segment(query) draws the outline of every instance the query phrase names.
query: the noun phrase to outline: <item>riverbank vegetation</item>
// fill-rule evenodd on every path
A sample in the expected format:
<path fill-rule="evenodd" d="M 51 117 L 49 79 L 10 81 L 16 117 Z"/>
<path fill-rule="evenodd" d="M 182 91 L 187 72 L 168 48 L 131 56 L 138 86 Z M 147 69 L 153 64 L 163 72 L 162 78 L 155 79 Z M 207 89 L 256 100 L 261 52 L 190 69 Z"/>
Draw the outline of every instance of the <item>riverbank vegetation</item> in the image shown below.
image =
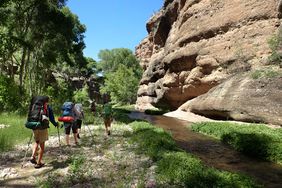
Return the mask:
<path fill-rule="evenodd" d="M 264 125 L 254 124 L 239 124 L 224 122 L 225 123 L 213 122 L 206 122 L 204 123 L 197 123 L 192 125 L 192 130 L 213 136 L 225 143 L 232 146 L 236 150 L 245 154 L 252 157 L 274 162 L 282 164 L 282 129 L 276 129 L 270 128 Z"/>
<path fill-rule="evenodd" d="M 142 122 L 134 122 L 130 124 L 133 128 L 132 141 L 137 144 L 136 151 L 147 154 L 157 165 L 156 169 L 158 186 L 163 187 L 259 187 L 249 178 L 245 176 L 233 173 L 222 171 L 207 167 L 197 158 L 186 152 L 181 150 L 175 143 L 171 135 L 166 132 L 162 129 L 154 127 L 148 123 Z"/>

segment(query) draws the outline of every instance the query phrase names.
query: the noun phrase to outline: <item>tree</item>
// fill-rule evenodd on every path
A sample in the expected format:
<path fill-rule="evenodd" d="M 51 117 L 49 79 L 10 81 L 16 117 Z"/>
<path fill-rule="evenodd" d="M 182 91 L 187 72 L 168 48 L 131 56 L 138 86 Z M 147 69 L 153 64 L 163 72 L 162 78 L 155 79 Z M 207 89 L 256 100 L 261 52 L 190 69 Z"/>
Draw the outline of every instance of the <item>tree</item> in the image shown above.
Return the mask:
<path fill-rule="evenodd" d="M 1 4 L 1 19 L 3 16 L 3 21 L 0 25 L 0 58 L 1 64 L 7 67 L 15 67 L 12 65 L 17 65 L 19 68 L 18 72 L 19 76 L 19 83 L 21 90 L 28 89 L 30 95 L 40 93 L 42 88 L 46 87 L 46 74 L 50 74 L 52 68 L 56 69 L 61 64 L 65 62 L 70 65 L 74 66 L 79 69 L 86 66 L 87 64 L 82 52 L 85 46 L 83 39 L 84 37 L 83 33 L 84 33 L 86 29 L 84 25 L 80 23 L 78 17 L 75 15 L 65 6 L 66 0 L 28 0 L 24 1 L 20 0 L 9 1 L 7 0 Z"/>
<path fill-rule="evenodd" d="M 142 71 L 139 64 L 139 63 L 134 55 L 131 50 L 124 48 L 115 48 L 117 49 L 107 50 L 109 49 L 103 50 L 101 50 L 98 55 L 99 59 L 101 59 L 102 60 L 98 64 L 103 71 L 104 73 L 115 72 L 118 68 L 121 63 L 127 67 L 131 67 L 136 75 L 141 77 Z"/>
<path fill-rule="evenodd" d="M 124 104 L 131 104 L 135 102 L 136 101 L 138 86 L 139 80 L 140 78 L 136 76 L 132 68 L 129 68 L 124 65 L 120 64 L 115 72 L 108 73 L 106 74 L 104 86 L 101 88 L 101 92 L 104 93 L 109 93 L 111 97 L 112 100 L 117 103 Z"/>

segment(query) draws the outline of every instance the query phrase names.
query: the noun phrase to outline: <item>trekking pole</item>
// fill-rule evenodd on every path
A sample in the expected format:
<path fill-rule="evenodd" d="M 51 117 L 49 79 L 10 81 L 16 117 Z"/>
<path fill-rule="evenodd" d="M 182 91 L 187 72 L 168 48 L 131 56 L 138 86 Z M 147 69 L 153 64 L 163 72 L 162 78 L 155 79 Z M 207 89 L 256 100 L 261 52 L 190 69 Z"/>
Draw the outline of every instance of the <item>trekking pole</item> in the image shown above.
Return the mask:
<path fill-rule="evenodd" d="M 57 127 L 58 138 L 59 144 L 59 149 L 60 147 L 60 138 L 59 127 L 59 123 Z"/>
<path fill-rule="evenodd" d="M 85 123 L 85 124 L 88 129 L 91 136 L 93 143 L 94 141 L 93 136 L 91 131 L 88 125 L 88 124 Z"/>
<path fill-rule="evenodd" d="M 25 153 L 21 167 L 22 168 L 23 168 L 24 162 L 28 151 L 29 147 L 30 144 L 32 139 L 33 134 L 32 132 L 28 143 L 28 144 L 27 148 L 25 152 Z"/>

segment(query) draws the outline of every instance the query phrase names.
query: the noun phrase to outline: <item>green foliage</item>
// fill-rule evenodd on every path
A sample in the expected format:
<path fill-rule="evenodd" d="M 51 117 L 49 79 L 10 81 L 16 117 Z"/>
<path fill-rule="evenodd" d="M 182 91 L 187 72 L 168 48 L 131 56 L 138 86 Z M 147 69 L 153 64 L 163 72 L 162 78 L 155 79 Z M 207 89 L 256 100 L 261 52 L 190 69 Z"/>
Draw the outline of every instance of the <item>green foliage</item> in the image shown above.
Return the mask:
<path fill-rule="evenodd" d="M 157 172 L 159 181 L 168 184 L 177 185 L 181 187 L 203 187 L 201 188 L 210 187 L 256 187 L 261 187 L 254 183 L 251 179 L 245 176 L 234 173 L 226 172 L 217 170 L 212 168 L 208 168 L 203 165 L 199 159 L 197 159 L 191 155 L 187 154 L 183 152 L 172 152 L 165 154 L 163 158 L 158 162 Z"/>
<path fill-rule="evenodd" d="M 101 92 L 110 94 L 112 100 L 116 103 L 123 104 L 132 103 L 136 101 L 138 85 L 142 75 L 142 70 L 137 60 L 133 54 L 131 50 L 123 48 L 117 48 L 119 49 L 107 50 L 101 50 L 98 57 L 102 60 L 97 64 L 102 70 L 105 76 L 105 81 L 104 86 L 101 87 Z"/>
<path fill-rule="evenodd" d="M 170 151 L 177 151 L 178 149 L 170 134 L 169 134 L 162 129 L 158 128 L 154 128 L 153 126 L 148 123 L 142 122 L 134 122 L 130 124 L 134 127 L 134 132 L 133 141 L 139 143 L 139 152 L 144 152 L 148 155 L 155 161 L 159 160 L 165 152 Z"/>
<path fill-rule="evenodd" d="M 136 58 L 133 54 L 131 50 L 124 48 L 115 48 L 117 49 L 107 50 L 109 49 L 103 50 L 101 50 L 98 55 L 99 59 L 101 59 L 101 60 L 98 65 L 102 69 L 104 73 L 108 73 L 117 71 L 117 70 L 121 64 L 128 68 L 132 68 L 137 76 L 141 76 L 142 72 L 138 62 Z"/>
<path fill-rule="evenodd" d="M 135 102 L 137 97 L 137 93 L 139 81 L 139 77 L 136 77 L 132 68 L 128 68 L 124 65 L 119 65 L 119 66 L 115 72 L 107 73 L 105 79 L 105 85 L 101 87 L 101 92 L 104 93 L 109 93 L 111 97 L 111 98 L 115 103 L 126 104 L 131 104 Z"/>
<path fill-rule="evenodd" d="M 10 111 L 14 111 L 20 108 L 21 108 L 22 103 L 21 102 L 21 97 L 18 86 L 16 84 L 13 79 L 7 77 L 3 75 L 0 75 L 0 111 L 5 111 L 3 110 Z"/>
<path fill-rule="evenodd" d="M 243 125 L 228 123 L 214 123 L 208 122 L 210 123 L 197 123 L 192 126 L 192 130 L 214 136 L 220 139 L 224 142 L 231 145 L 237 150 L 247 155 L 270 161 L 276 162 L 282 164 L 282 129 L 272 129 L 267 127 L 263 125 Z"/>
<path fill-rule="evenodd" d="M 36 95 L 40 95 L 45 92 L 43 88 L 47 88 L 50 84 L 53 70 L 60 70 L 62 64 L 65 63 L 72 66 L 74 70 L 81 70 L 86 68 L 87 62 L 83 55 L 82 51 L 85 47 L 83 39 L 84 39 L 85 26 L 81 24 L 77 16 L 75 15 L 65 6 L 66 0 L 52 1 L 46 1 L 28 0 L 24 1 L 7 1 L 2 4 L 0 17 L 4 19 L 1 19 L 0 28 L 0 37 L 4 40 L 0 40 L 0 63 L 7 68 L 1 70 L 15 80 L 19 85 L 21 92 L 26 92 L 29 96 Z M 18 72 L 16 72 L 10 67 L 18 66 Z M 58 88 L 54 87 L 55 91 Z"/>
<path fill-rule="evenodd" d="M 28 142 L 28 138 L 29 139 L 32 132 L 31 130 L 26 128 L 24 125 L 25 121 L 26 121 L 26 117 L 21 116 L 13 114 L 0 114 L 0 124 L 4 125 L 8 125 L 8 127 L 6 128 L 0 128 L 0 151 L 5 151 L 13 149 L 13 147 L 17 144 L 21 143 L 24 141 Z"/>
<path fill-rule="evenodd" d="M 25 127 L 25 123 L 27 119 L 27 110 L 25 116 L 12 113 L 1 113 L 0 116 L 0 124 L 7 125 L 9 126 L 6 128 L 0 128 L 0 151 L 7 151 L 13 149 L 16 144 L 27 144 L 32 133 L 32 130 Z M 50 135 L 56 135 L 57 133 L 57 128 L 55 128 L 51 123 L 48 131 Z"/>
<path fill-rule="evenodd" d="M 153 160 L 157 162 L 157 170 L 156 170 L 158 182 L 158 187 L 227 187 L 260 187 L 252 179 L 240 174 L 221 171 L 211 168 L 206 167 L 200 160 L 189 154 L 180 150 L 176 145 L 172 137 L 161 129 L 156 128 L 149 124 L 144 122 L 134 122 L 130 124 L 133 128 L 132 140 L 134 143 L 138 143 L 137 150 L 139 152 L 145 153 L 150 156 Z"/>
<path fill-rule="evenodd" d="M 270 69 L 264 69 L 256 70 L 253 72 L 252 72 L 251 76 L 253 79 L 266 78 L 274 78 L 282 75 L 282 73 L 269 68 Z"/>
<path fill-rule="evenodd" d="M 86 84 L 82 89 L 76 90 L 74 93 L 74 98 L 73 96 L 75 103 L 81 103 L 85 106 L 89 106 L 89 102 L 88 99 L 89 101 L 88 91 L 88 87 Z"/>

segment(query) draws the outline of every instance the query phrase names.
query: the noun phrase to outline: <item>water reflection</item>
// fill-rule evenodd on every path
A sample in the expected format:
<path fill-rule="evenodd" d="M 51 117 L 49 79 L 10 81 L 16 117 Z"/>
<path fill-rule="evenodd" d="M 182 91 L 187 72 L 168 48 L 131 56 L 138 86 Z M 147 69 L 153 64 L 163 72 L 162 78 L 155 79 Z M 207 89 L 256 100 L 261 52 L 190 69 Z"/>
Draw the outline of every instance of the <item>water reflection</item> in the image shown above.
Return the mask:
<path fill-rule="evenodd" d="M 192 123 L 185 121 L 170 117 L 162 116 L 153 116 L 145 114 L 141 112 L 132 112 L 129 115 L 130 118 L 135 119 L 142 119 L 147 121 L 158 127 L 160 127 L 170 132 L 179 146 L 183 149 L 199 157 L 206 165 L 220 169 L 246 174 L 255 178 L 261 183 L 265 185 L 265 187 L 278 188 L 282 188 L 282 166 L 272 163 L 261 161 L 251 158 L 245 156 L 235 151 L 229 147 L 214 139 L 208 136 L 193 132 L 189 127 Z"/>

